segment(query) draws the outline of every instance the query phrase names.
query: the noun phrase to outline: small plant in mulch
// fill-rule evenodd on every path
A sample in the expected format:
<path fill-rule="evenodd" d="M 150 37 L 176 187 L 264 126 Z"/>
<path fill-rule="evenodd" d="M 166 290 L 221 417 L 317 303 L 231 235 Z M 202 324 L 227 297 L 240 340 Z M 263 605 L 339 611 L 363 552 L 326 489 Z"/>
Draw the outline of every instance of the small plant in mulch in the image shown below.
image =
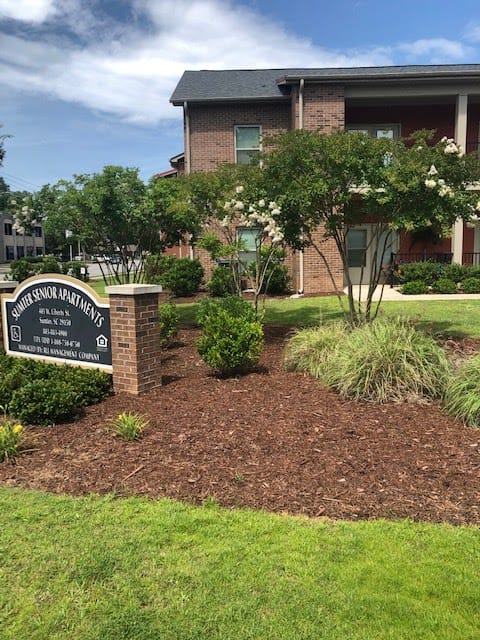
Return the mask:
<path fill-rule="evenodd" d="M 21 443 L 24 431 L 23 426 L 19 423 L 7 418 L 6 410 L 0 406 L 4 411 L 4 415 L 2 419 L 0 419 L 0 462 L 7 460 L 12 461 L 19 455 Z"/>
<path fill-rule="evenodd" d="M 129 412 L 123 412 L 112 420 L 109 426 L 109 430 L 113 432 L 116 435 L 123 438 L 124 440 L 131 441 L 139 439 L 149 422 L 145 417 L 135 413 Z"/>

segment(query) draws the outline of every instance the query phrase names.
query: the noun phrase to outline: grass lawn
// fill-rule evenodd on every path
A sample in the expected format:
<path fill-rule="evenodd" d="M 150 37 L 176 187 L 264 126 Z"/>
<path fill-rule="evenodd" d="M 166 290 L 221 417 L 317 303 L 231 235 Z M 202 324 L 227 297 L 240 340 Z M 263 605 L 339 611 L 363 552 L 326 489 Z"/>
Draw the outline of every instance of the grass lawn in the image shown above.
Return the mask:
<path fill-rule="evenodd" d="M 0 635 L 3 640 L 68 640 L 233 639 L 388 639 L 462 639 L 479 637 L 478 577 L 480 570 L 480 537 L 477 529 L 402 522 L 377 521 L 353 523 L 312 520 L 244 511 L 228 511 L 211 504 L 199 509 L 168 500 L 154 501 L 139 498 L 117 499 L 113 496 L 78 498 L 52 496 L 34 492 L 0 489 L 2 532 L 0 539 Z"/>
<path fill-rule="evenodd" d="M 480 300 L 469 300 L 453 299 L 447 301 L 443 300 L 421 301 L 408 300 L 399 302 L 386 301 L 381 304 L 380 313 L 395 316 L 399 315 L 409 317 L 419 326 L 435 334 L 447 335 L 480 337 Z M 342 315 L 338 299 L 334 296 L 291 299 L 272 299 L 267 301 L 265 311 L 265 319 L 267 323 L 292 325 L 300 327 L 305 326 L 313 326 L 321 322 L 327 322 L 341 319 Z M 178 309 L 181 323 L 194 324 L 198 305 L 194 303 L 178 305 Z"/>
<path fill-rule="evenodd" d="M 404 301 L 385 301 L 381 303 L 380 313 L 396 316 L 400 315 L 409 317 L 420 326 L 431 332 L 445 336 L 453 335 L 460 337 L 470 336 L 476 338 L 480 337 L 480 300 L 451 299 L 447 300 L 415 301 L 407 296 Z M 325 322 L 341 319 L 342 315 L 339 302 L 336 296 L 323 296 L 293 299 L 289 298 L 268 299 L 265 308 L 265 322 L 270 323 L 297 326 L 313 326 L 321 322 Z M 181 323 L 192 325 L 195 321 L 198 304 L 194 303 L 185 303 L 177 306 Z M 105 296 L 103 279 L 90 281 L 89 285 L 101 296 Z"/>

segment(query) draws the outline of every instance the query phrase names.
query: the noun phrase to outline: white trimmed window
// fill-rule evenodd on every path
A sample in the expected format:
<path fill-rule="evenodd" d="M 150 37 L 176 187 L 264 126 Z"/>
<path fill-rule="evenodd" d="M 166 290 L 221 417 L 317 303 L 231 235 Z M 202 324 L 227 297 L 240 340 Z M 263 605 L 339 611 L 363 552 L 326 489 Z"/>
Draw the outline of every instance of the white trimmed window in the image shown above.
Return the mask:
<path fill-rule="evenodd" d="M 360 124 L 358 125 L 347 125 L 347 131 L 359 132 L 375 138 L 381 138 L 396 139 L 400 137 L 400 124 L 370 124 L 366 125 Z"/>
<path fill-rule="evenodd" d="M 259 154 L 261 150 L 261 129 L 260 125 L 237 125 L 235 128 L 235 162 L 239 164 L 250 164 L 253 158 Z"/>

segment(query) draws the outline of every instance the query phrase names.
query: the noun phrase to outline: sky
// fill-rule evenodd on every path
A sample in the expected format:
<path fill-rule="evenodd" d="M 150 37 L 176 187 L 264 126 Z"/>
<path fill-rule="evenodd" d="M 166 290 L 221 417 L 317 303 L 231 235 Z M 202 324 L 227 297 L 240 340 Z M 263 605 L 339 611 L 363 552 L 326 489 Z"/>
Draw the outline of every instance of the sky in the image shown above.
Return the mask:
<path fill-rule="evenodd" d="M 12 190 L 36 191 L 45 184 L 101 171 L 108 164 L 139 168 L 141 178 L 146 181 L 154 174 L 170 168 L 169 158 L 183 151 L 182 108 L 171 106 L 169 99 L 184 70 L 208 69 L 369 66 L 384 65 L 480 63 L 480 0 L 458 0 L 454 3 L 437 0 L 390 2 L 383 0 L 123 0 L 0 0 L 0 134 L 11 136 L 3 141 L 6 154 L 0 173 Z"/>

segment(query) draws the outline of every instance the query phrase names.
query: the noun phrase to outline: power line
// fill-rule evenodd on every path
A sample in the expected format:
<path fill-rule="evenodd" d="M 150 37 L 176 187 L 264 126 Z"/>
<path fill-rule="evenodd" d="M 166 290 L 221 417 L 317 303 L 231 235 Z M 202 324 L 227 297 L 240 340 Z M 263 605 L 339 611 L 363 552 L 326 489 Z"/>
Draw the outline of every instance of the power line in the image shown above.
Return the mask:
<path fill-rule="evenodd" d="M 3 175 L 7 178 L 9 182 L 13 182 L 13 186 L 18 188 L 21 190 L 31 190 L 31 187 L 34 187 L 35 189 L 39 189 L 42 187 L 39 185 L 31 182 L 22 178 L 3 172 Z"/>

